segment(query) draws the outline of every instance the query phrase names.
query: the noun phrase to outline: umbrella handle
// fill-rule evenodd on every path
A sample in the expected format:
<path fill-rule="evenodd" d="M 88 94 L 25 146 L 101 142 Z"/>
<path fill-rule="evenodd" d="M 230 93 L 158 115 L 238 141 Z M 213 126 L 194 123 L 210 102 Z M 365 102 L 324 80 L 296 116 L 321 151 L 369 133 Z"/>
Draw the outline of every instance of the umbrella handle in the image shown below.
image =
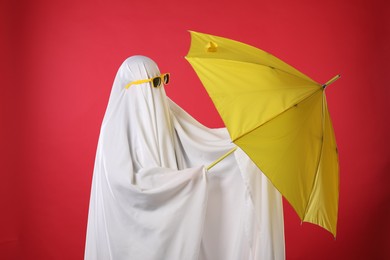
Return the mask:
<path fill-rule="evenodd" d="M 217 164 L 228 156 L 232 153 L 238 148 L 236 147 L 235 147 L 229 151 L 215 161 L 209 165 L 206 169 L 207 171 L 209 170 Z"/>
<path fill-rule="evenodd" d="M 341 75 L 339 74 L 335 76 L 323 85 L 322 86 L 324 90 L 327 86 L 328 86 L 333 83 L 341 77 Z"/>

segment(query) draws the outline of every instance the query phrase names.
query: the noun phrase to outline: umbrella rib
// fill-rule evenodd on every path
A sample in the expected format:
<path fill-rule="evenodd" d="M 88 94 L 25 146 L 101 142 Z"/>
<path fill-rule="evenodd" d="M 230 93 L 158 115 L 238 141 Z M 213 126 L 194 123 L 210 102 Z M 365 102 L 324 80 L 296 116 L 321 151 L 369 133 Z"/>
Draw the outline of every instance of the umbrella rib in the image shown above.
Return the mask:
<path fill-rule="evenodd" d="M 309 80 L 316 84 L 320 85 L 312 79 L 303 73 L 299 72 L 297 69 L 290 65 L 286 64 L 287 65 L 289 66 L 298 73 L 303 75 L 305 77 L 299 76 L 297 75 L 287 71 L 271 66 L 263 64 L 245 61 L 234 60 L 222 58 L 204 57 L 192 57 L 186 56 L 187 59 L 201 59 L 220 60 L 232 62 L 235 62 L 240 63 L 257 65 L 266 67 L 280 71 L 298 78 L 305 80 Z"/>
<path fill-rule="evenodd" d="M 313 191 L 314 186 L 317 181 L 319 173 L 318 175 L 318 172 L 323 152 L 324 139 L 325 127 L 325 111 L 324 107 L 325 103 L 323 98 L 322 100 L 322 136 L 321 149 L 318 157 L 317 160 L 316 174 L 314 179 L 313 180 L 311 191 Z M 313 195 L 313 192 L 311 192 L 307 204 L 305 208 L 305 212 L 302 220 L 304 221 L 305 218 L 308 212 L 309 205 Z"/>
<path fill-rule="evenodd" d="M 251 130 L 246 132 L 232 140 L 234 142 L 247 135 L 259 128 L 273 120 L 275 118 L 281 115 L 289 110 L 303 101 L 310 98 L 316 94 L 318 90 L 319 91 L 322 91 L 322 89 L 319 89 L 317 90 L 308 96 L 302 99 L 297 102 L 292 106 L 291 106 L 279 113 L 269 119 L 261 124 L 255 127 Z"/>

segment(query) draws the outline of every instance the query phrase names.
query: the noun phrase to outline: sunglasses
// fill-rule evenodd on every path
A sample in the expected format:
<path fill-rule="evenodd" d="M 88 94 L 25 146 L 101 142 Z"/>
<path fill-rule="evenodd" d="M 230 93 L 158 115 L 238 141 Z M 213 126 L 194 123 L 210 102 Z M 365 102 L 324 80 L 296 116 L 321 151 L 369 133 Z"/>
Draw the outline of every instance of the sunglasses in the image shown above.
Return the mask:
<path fill-rule="evenodd" d="M 150 79 L 140 80 L 134 81 L 129 83 L 124 87 L 127 89 L 133 85 L 136 85 L 151 82 L 153 87 L 155 88 L 160 87 L 163 82 L 165 85 L 169 83 L 170 78 L 170 74 L 169 73 L 165 73 L 161 75 Z"/>

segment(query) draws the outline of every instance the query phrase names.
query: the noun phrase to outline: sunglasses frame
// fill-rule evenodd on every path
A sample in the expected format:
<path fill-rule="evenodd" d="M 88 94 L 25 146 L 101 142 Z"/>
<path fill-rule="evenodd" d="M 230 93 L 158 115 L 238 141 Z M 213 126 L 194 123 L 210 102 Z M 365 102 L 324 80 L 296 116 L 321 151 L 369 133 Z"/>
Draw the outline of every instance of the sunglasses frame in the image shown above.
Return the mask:
<path fill-rule="evenodd" d="M 170 77 L 170 73 L 164 73 L 159 76 L 148 79 L 141 80 L 137 80 L 129 83 L 125 86 L 126 89 L 130 88 L 133 85 L 137 85 L 145 83 L 151 82 L 153 87 L 155 88 L 159 87 L 163 82 L 166 86 L 169 82 Z M 160 78 L 160 81 L 158 85 L 156 87 L 154 81 L 154 80 L 158 78 Z M 165 83 L 165 78 L 167 75 L 167 83 Z"/>

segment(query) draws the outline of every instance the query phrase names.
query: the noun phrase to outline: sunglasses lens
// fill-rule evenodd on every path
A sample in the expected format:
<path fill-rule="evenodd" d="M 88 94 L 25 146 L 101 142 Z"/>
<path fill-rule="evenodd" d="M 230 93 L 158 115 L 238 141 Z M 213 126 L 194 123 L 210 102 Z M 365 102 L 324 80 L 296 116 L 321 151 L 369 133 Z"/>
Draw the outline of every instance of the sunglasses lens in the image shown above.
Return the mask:
<path fill-rule="evenodd" d="M 154 78 L 152 82 L 153 82 L 153 87 L 157 88 L 158 87 L 161 85 L 161 78 L 159 77 L 155 77 L 157 78 Z"/>
<path fill-rule="evenodd" d="M 165 74 L 164 77 L 164 84 L 168 84 L 170 79 L 169 74 Z"/>

